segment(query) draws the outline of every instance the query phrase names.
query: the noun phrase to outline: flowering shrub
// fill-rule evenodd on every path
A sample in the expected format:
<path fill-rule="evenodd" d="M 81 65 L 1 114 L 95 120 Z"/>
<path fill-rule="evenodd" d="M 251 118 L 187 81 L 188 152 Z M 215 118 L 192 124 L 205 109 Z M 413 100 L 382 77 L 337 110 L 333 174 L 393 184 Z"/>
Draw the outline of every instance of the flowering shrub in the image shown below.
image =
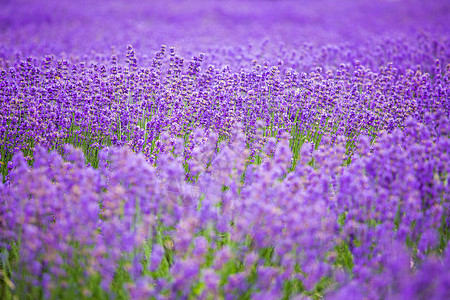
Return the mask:
<path fill-rule="evenodd" d="M 171 298 L 181 295 L 216 298 L 220 296 L 278 298 L 300 292 L 312 296 L 321 293 L 347 298 L 348 293 L 372 298 L 425 294 L 439 298 L 448 294 L 448 277 L 445 271 L 450 263 L 446 248 L 450 235 L 448 169 L 449 119 L 438 114 L 429 128 L 408 118 L 403 132 L 397 129 L 391 134 L 382 134 L 371 151 L 368 137 L 362 136 L 350 165 L 342 166 L 346 143 L 342 139 L 332 148 L 326 141 L 314 152 L 306 142 L 300 150 L 300 160 L 293 172 L 288 173 L 292 154 L 287 139 L 282 139 L 269 154 L 263 154 L 261 165 L 246 165 L 247 154 L 245 135 L 236 127 L 231 141 L 220 143 L 219 150 L 209 155 L 210 166 L 196 165 L 198 172 L 196 182 L 186 181 L 181 157 L 170 152 L 159 155 L 156 168 L 148 163 L 142 154 L 136 155 L 126 148 L 112 148 L 101 150 L 98 170 L 86 166 L 81 151 L 72 147 L 65 147 L 65 160 L 54 151 L 49 153 L 42 147 L 37 148 L 33 168 L 29 167 L 21 153 L 14 156 L 9 184 L 2 185 L 2 241 L 6 258 L 16 269 L 11 276 L 23 293 L 65 296 L 108 296 L 127 293 L 130 297 L 139 298 L 161 295 Z M 208 139 L 195 145 L 194 150 L 214 147 L 216 140 Z M 424 279 L 429 289 L 421 291 Z"/>
<path fill-rule="evenodd" d="M 450 93 L 449 37 L 445 26 L 449 5 L 440 1 L 402 3 L 387 1 L 319 1 L 311 3 L 284 1 L 244 1 L 238 10 L 236 1 L 184 1 L 172 6 L 156 1 L 149 6 L 131 0 L 93 3 L 85 1 L 86 10 L 65 1 L 45 1 L 22 6 L 13 2 L 1 4 L 2 44 L 0 48 L 0 144 L 2 181 L 0 188 L 0 298 L 22 298 L 289 299 L 293 298 L 368 299 L 390 298 L 450 299 L 450 247 L 449 133 Z M 149 50 L 163 43 L 177 47 L 161 45 L 155 54 L 148 56 Z M 242 35 L 243 28 L 254 35 Z"/>

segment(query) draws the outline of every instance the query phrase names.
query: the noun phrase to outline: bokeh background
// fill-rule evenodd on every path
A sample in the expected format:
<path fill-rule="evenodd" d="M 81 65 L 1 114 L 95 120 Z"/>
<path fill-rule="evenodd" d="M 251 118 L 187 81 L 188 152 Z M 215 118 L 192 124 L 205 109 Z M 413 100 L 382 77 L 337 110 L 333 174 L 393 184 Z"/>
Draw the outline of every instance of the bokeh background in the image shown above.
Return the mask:
<path fill-rule="evenodd" d="M 348 43 L 356 46 L 384 38 L 410 38 L 413 44 L 418 34 L 437 33 L 448 43 L 450 7 L 450 1 L 422 0 L 407 0 L 389 1 L 385 0 L 355 1 L 351 0 L 281 1 L 246 0 L 242 1 L 192 0 L 158 0 L 148 1 L 126 0 L 98 1 L 82 0 L 76 1 L 58 0 L 36 1 L 31 0 L 7 1 L 2 0 L 0 4 L 0 55 L 6 56 L 18 51 L 25 55 L 32 54 L 85 54 L 91 51 L 104 53 L 113 47 L 118 51 L 125 51 L 126 45 L 131 44 L 139 54 L 152 54 L 162 44 L 175 47 L 182 53 L 187 52 L 204 51 L 212 47 L 244 47 L 258 45 L 267 39 L 276 44 L 282 43 L 287 46 L 297 47 L 306 43 L 317 45 Z"/>

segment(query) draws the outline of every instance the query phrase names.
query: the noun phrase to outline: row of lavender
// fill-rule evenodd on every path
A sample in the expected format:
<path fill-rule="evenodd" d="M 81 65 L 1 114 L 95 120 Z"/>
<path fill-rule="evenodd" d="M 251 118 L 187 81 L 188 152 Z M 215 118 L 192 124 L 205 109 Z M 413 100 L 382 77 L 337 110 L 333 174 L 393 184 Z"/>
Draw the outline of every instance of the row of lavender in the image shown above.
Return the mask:
<path fill-rule="evenodd" d="M 246 59 L 249 65 L 236 61 L 233 65 L 220 68 L 214 66 L 223 64 L 214 51 L 194 56 L 188 63 L 171 48 L 167 51 L 165 46 L 151 59 L 144 59 L 140 64 L 133 49 L 129 45 L 124 63 L 120 63 L 117 55 L 87 57 L 85 62 L 77 58 L 55 60 L 54 56 L 17 58 L 4 63 L 0 76 L 1 97 L 0 144 L 3 177 L 7 172 L 7 165 L 15 151 L 21 150 L 32 154 L 36 143 L 53 150 L 66 143 L 83 147 L 90 163 L 96 167 L 98 150 L 105 146 L 128 144 L 135 152 L 142 152 L 153 163 L 159 150 L 159 135 L 167 130 L 172 137 L 184 136 L 186 141 L 185 158 L 189 158 L 192 146 L 189 141 L 194 129 L 200 127 L 215 131 L 223 138 L 227 138 L 234 123 L 239 122 L 243 124 L 251 154 L 255 156 L 268 136 L 278 137 L 285 131 L 292 135 L 291 143 L 296 161 L 299 147 L 305 141 L 318 141 L 323 134 L 331 135 L 333 140 L 340 135 L 346 135 L 352 143 L 360 133 L 375 137 L 382 128 L 389 131 L 402 126 L 408 115 L 422 121 L 425 113 L 443 109 L 447 114 L 450 110 L 450 68 L 437 59 L 430 64 L 414 65 L 408 60 L 397 65 L 388 63 L 382 66 L 383 59 L 372 56 L 363 63 L 353 57 L 327 62 L 322 58 L 323 67 L 318 67 L 307 73 L 283 65 L 284 54 L 278 55 L 279 63 Z M 404 57 L 411 57 L 424 46 L 419 42 L 416 47 L 403 52 Z M 258 121 L 266 129 L 262 137 L 255 134 Z M 445 43 L 441 45 L 444 62 L 450 60 L 445 54 Z M 366 65 L 382 65 L 376 69 L 370 69 Z M 408 42 L 399 40 L 397 49 Z M 421 42 L 433 44 L 433 38 Z M 309 70 L 305 65 L 301 70 Z"/>
<path fill-rule="evenodd" d="M 292 157 L 287 134 L 282 134 L 280 141 L 269 137 L 260 165 L 246 163 L 249 153 L 242 124 L 234 125 L 229 140 L 220 143 L 217 151 L 217 133 L 195 129 L 193 154 L 189 167 L 199 173 L 195 182 L 186 182 L 182 151 L 182 138 L 172 140 L 165 134 L 156 168 L 148 163 L 142 154 L 135 154 L 126 148 L 106 148 L 101 151 L 98 170 L 86 166 L 81 150 L 66 145 L 64 159 L 56 152 L 37 147 L 32 169 L 20 152 L 12 158 L 14 167 L 10 174 L 10 183 L 1 185 L 1 211 L 2 273 L 10 292 L 3 291 L 3 295 L 27 295 L 32 297 L 81 298 L 129 297 L 133 299 L 186 297 L 207 299 L 228 298 L 279 299 L 299 294 L 315 298 L 323 295 L 338 299 L 384 298 L 443 299 L 450 297 L 449 267 L 450 209 L 448 177 L 450 141 L 448 135 L 450 124 L 447 114 L 428 115 L 429 127 L 407 118 L 403 131 L 396 129 L 390 134 L 383 132 L 374 146 L 368 136 L 361 136 L 351 164 L 343 167 L 346 149 L 342 135 L 331 148 L 331 138 L 323 138 L 317 151 L 312 143 L 303 143 L 296 171 L 288 172 Z"/>

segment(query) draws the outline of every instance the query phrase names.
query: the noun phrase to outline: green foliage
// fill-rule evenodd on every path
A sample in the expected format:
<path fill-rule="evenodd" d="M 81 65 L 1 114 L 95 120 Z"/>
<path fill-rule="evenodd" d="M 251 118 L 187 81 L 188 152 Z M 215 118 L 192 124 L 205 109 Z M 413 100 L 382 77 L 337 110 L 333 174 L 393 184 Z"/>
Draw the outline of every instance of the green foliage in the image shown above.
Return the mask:
<path fill-rule="evenodd" d="M 342 268 L 347 271 L 350 272 L 352 271 L 354 264 L 353 260 L 353 256 L 349 248 L 349 247 L 348 243 L 343 241 L 338 245 L 335 248 L 336 253 L 336 257 L 334 263 L 334 267 L 338 268 Z"/>

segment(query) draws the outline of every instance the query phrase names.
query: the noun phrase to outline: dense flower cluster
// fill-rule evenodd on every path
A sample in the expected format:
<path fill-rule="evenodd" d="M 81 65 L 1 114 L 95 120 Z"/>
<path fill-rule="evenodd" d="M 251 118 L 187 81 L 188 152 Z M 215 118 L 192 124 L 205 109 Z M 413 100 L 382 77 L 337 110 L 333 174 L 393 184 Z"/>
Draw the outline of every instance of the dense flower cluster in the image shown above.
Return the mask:
<path fill-rule="evenodd" d="M 450 4 L 441 1 L 361 1 L 239 1 L 180 1 L 168 6 L 167 1 L 153 1 L 149 7 L 138 1 L 82 1 L 87 9 L 79 10 L 79 1 L 8 2 L 0 4 L 0 165 L 3 180 L 0 186 L 0 299 L 18 298 L 251 299 L 329 298 L 334 299 L 450 299 L 450 216 L 449 155 L 450 143 L 450 38 L 446 26 Z"/>
<path fill-rule="evenodd" d="M 17 150 L 32 151 L 37 143 L 53 150 L 66 143 L 82 146 L 87 155 L 96 155 L 97 149 L 104 146 L 129 144 L 136 152 L 143 152 L 153 161 L 160 133 L 167 130 L 171 136 L 189 136 L 196 127 L 208 128 L 225 137 L 229 136 L 232 125 L 239 121 L 244 125 L 249 148 L 255 153 L 268 136 L 280 137 L 281 133 L 288 132 L 293 136 L 292 144 L 296 147 L 306 140 L 317 139 L 324 133 L 354 137 L 360 134 L 376 136 L 378 131 L 384 129 L 389 131 L 402 126 L 408 115 L 422 120 L 424 114 L 440 108 L 450 112 L 450 68 L 443 69 L 440 61 L 436 60 L 431 77 L 418 65 L 401 73 L 391 62 L 374 72 L 357 60 L 326 72 L 320 67 L 308 73 L 298 72 L 291 68 L 284 69 L 279 65 L 270 66 L 267 62 L 261 67 L 255 59 L 253 67 L 235 72 L 228 66 L 218 69 L 210 65 L 203 71 L 201 67 L 205 54 L 193 58 L 188 64 L 171 49 L 168 56 L 164 45 L 156 54 L 150 67 L 138 68 L 133 48 L 129 45 L 125 64 L 118 64 L 115 54 L 109 62 L 72 62 L 66 59 L 55 60 L 51 55 L 41 59 L 30 57 L 16 60 L 11 68 L 1 70 L 2 114 L 0 130 L 3 166 Z M 258 120 L 267 128 L 262 137 L 255 134 Z"/>
<path fill-rule="evenodd" d="M 450 140 L 448 136 L 450 122 L 446 116 L 430 115 L 432 126 L 424 126 L 409 118 L 402 133 L 398 128 L 391 134 L 383 133 L 373 147 L 368 137 L 362 136 L 350 166 L 342 166 L 346 142 L 340 137 L 334 147 L 330 147 L 330 137 L 324 138 L 316 151 L 309 142 L 302 145 L 299 163 L 293 172 L 288 172 L 292 154 L 285 134 L 277 145 L 273 138 L 269 140 L 260 165 L 245 165 L 249 153 L 241 127 L 235 127 L 230 141 L 220 143 L 218 151 L 207 151 L 215 148 L 217 135 L 205 138 L 204 131 L 197 129 L 194 151 L 207 157 L 195 156 L 190 167 L 198 171 L 196 182 L 186 182 L 181 156 L 169 152 L 159 155 L 156 168 L 146 162 L 144 156 L 134 154 L 127 148 L 109 148 L 101 151 L 98 170 L 86 166 L 81 151 L 70 146 L 65 148 L 65 158 L 38 146 L 33 166 L 29 167 L 21 153 L 14 156 L 9 185 L 1 185 L 2 245 L 19 258 L 13 278 L 28 293 L 41 286 L 47 295 L 105 296 L 112 292 L 125 293 L 114 281 L 127 281 L 126 290 L 133 299 L 161 295 L 170 299 L 182 294 L 206 298 L 224 296 L 276 299 L 302 292 L 311 296 L 320 291 L 335 298 L 348 299 L 349 295 L 371 298 L 406 296 L 445 298 L 449 296 L 447 269 L 450 265 L 450 256 L 446 247 L 450 237 L 450 192 L 448 182 Z M 196 161 L 211 161 L 209 166 Z"/>

